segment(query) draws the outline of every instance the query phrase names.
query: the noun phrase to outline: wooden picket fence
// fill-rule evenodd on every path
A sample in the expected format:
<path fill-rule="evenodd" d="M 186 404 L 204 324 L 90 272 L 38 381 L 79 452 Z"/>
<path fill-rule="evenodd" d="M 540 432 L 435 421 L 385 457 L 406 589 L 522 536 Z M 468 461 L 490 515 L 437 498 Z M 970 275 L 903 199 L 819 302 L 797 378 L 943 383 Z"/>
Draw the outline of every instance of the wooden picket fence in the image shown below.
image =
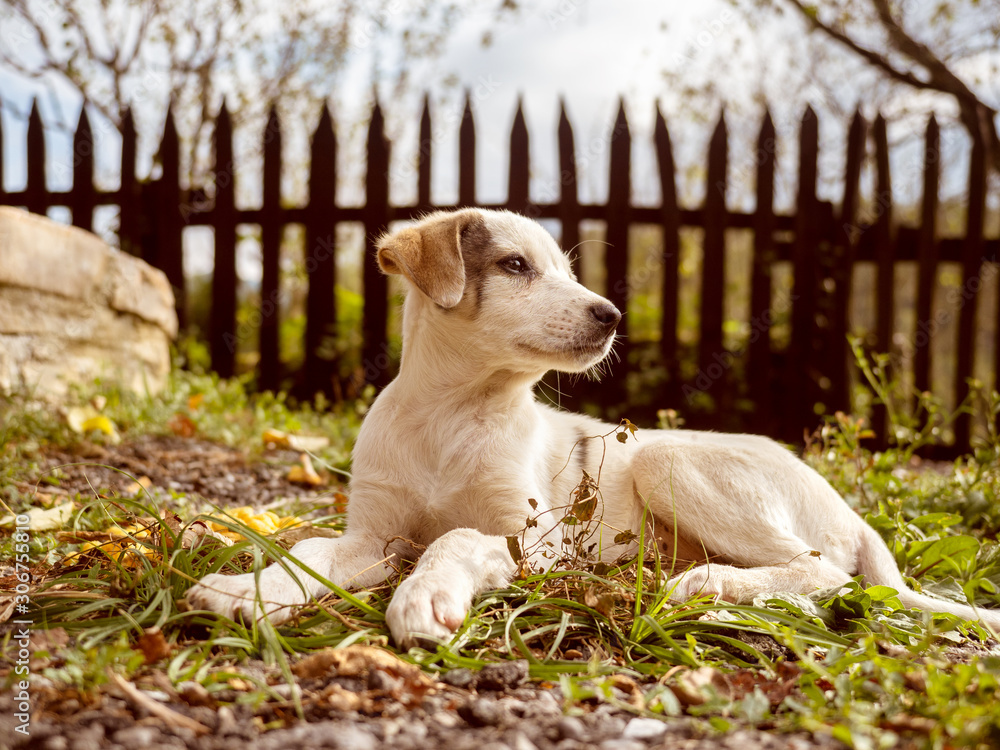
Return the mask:
<path fill-rule="evenodd" d="M 745 429 L 796 441 L 820 422 L 813 405 L 821 402 L 827 411 L 850 409 L 849 383 L 853 360 L 847 340 L 852 268 L 859 261 L 874 261 L 877 271 L 876 351 L 890 349 L 895 302 L 894 267 L 899 260 L 919 262 L 916 320 L 931 323 L 936 273 L 941 262 L 960 262 L 966 282 L 959 314 L 954 383 L 956 403 L 964 398 L 973 366 L 977 280 L 986 263 L 996 263 L 1000 240 L 984 238 L 986 179 L 983 144 L 974 144 L 969 175 L 967 232 L 963 238 L 939 238 L 937 228 L 940 169 L 940 133 L 933 117 L 927 125 L 920 225 L 900 228 L 894 224 L 885 119 L 868 124 L 859 112 L 849 125 L 842 198 L 838 207 L 817 197 L 818 120 L 811 107 L 803 115 L 799 137 L 797 202 L 794 215 L 774 212 L 775 127 L 766 114 L 756 143 L 756 209 L 750 214 L 726 208 L 728 150 L 726 121 L 720 117 L 708 149 L 706 198 L 698 209 L 678 205 L 671 138 L 664 117 L 657 109 L 654 136 L 662 199 L 660 207 L 635 206 L 631 199 L 631 136 L 623 105 L 609 137 L 609 198 L 603 205 L 579 202 L 574 136 L 564 108 L 558 126 L 559 200 L 540 204 L 530 198 L 528 133 L 520 104 L 511 130 L 508 200 L 499 206 L 476 201 L 475 129 L 472 108 L 467 98 L 459 132 L 458 204 L 444 206 L 431 203 L 431 113 L 426 99 L 420 121 L 416 205 L 396 206 L 389 203 L 389 150 L 381 107 L 374 105 L 367 137 L 366 203 L 359 207 L 340 206 L 335 198 L 338 151 L 332 115 L 325 106 L 312 138 L 308 203 L 293 207 L 281 204 L 282 130 L 272 109 L 263 136 L 263 204 L 257 209 L 236 206 L 231 116 L 223 105 L 214 134 L 214 191 L 182 188 L 179 180 L 180 146 L 172 112 L 168 112 L 159 151 L 162 178 L 141 182 L 136 175 L 136 131 L 130 113 L 124 118 L 120 189 L 100 192 L 93 185 L 93 136 L 85 109 L 81 114 L 74 141 L 73 186 L 69 192 L 52 192 L 45 187 L 45 137 L 37 105 L 31 111 L 27 136 L 27 187 L 21 192 L 5 192 L 0 183 L 0 204 L 20 205 L 40 214 L 53 206 L 69 206 L 74 225 L 90 230 L 96 205 L 120 206 L 120 246 L 163 270 L 178 293 L 178 312 L 184 320 L 182 229 L 205 224 L 215 229 L 215 256 L 209 341 L 213 368 L 223 377 L 234 374 L 237 296 L 236 245 L 238 223 L 260 225 L 263 262 L 258 386 L 273 390 L 281 381 L 279 354 L 279 250 L 284 226 L 294 223 L 305 226 L 308 282 L 305 364 L 299 382 L 304 393 L 330 390 L 338 365 L 322 353 L 324 339 L 335 326 L 335 230 L 341 222 L 361 222 L 365 232 L 362 368 L 377 386 L 387 383 L 387 283 L 375 264 L 374 240 L 391 222 L 409 219 L 426 211 L 467 206 L 502 208 L 560 222 L 562 246 L 572 248 L 579 242 L 581 220 L 606 222 L 606 296 L 625 311 L 629 296 L 628 235 L 632 224 L 656 225 L 662 230 L 663 298 L 658 357 L 666 376 L 661 392 L 646 400 L 685 411 L 691 391 L 710 394 L 716 410 L 686 415 L 691 426 Z M 727 352 L 723 338 L 726 229 L 751 229 L 754 238 L 750 309 L 753 331 L 745 351 Z M 696 377 L 682 377 L 678 302 L 681 229 L 693 227 L 704 230 Z M 612 414 L 628 402 L 625 382 L 638 357 L 630 356 L 627 315 L 619 331 L 625 335 L 621 361 L 610 380 L 599 387 L 560 384 L 569 397 L 590 401 Z M 790 345 L 776 352 L 771 344 L 772 270 L 778 261 L 791 261 L 793 276 Z M 858 224 L 860 180 L 870 135 L 873 143 L 879 216 L 873 225 Z M 913 379 L 922 391 L 931 387 L 931 346 L 916 346 Z M 968 449 L 971 422 L 966 414 L 956 424 L 953 452 Z M 884 440 L 885 410 L 877 410 L 872 421 Z M 996 346 L 993 373 L 1000 371 L 1000 346 Z M 752 408 L 734 409 L 737 399 Z"/>

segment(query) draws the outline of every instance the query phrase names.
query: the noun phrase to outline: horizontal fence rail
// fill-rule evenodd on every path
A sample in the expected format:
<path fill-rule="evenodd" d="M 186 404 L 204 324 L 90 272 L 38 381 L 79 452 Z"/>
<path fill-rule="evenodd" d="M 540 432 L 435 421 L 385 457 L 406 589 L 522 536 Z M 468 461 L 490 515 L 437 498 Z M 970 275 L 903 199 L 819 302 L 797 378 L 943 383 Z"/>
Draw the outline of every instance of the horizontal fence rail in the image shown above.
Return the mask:
<path fill-rule="evenodd" d="M 939 238 L 940 130 L 933 116 L 927 123 L 919 226 L 900 226 L 894 221 L 886 121 L 879 115 L 871 124 L 856 112 L 847 135 L 842 197 L 836 206 L 817 197 L 818 117 L 809 107 L 801 119 L 797 157 L 798 183 L 794 213 L 778 214 L 774 209 L 776 138 L 772 117 L 766 112 L 757 139 L 755 211 L 737 212 L 727 207 L 729 145 L 726 119 L 721 115 L 708 145 L 706 200 L 696 209 L 679 206 L 672 142 L 665 119 L 657 107 L 653 136 L 662 199 L 660 207 L 634 206 L 631 194 L 631 133 L 622 103 L 609 137 L 609 196 L 606 203 L 580 203 L 573 130 L 563 106 L 558 123 L 559 200 L 537 203 L 529 197 L 529 135 L 520 103 L 511 128 L 508 199 L 500 205 L 476 201 L 475 122 L 468 96 L 459 128 L 458 204 L 431 203 L 431 111 L 426 97 L 420 117 L 416 204 L 401 206 L 389 202 L 390 149 L 380 105 L 374 105 L 366 140 L 366 204 L 347 208 L 335 202 L 338 149 L 333 115 L 325 105 L 310 141 L 309 200 L 302 206 L 281 204 L 282 128 L 272 107 L 263 135 L 263 200 L 259 209 L 237 206 L 232 119 L 224 104 L 215 123 L 213 187 L 181 188 L 180 142 L 172 111 L 168 110 L 158 153 L 163 175 L 157 180 L 140 180 L 136 174 L 136 128 L 130 111 L 123 119 L 120 189 L 100 191 L 94 187 L 93 132 L 84 108 L 74 135 L 73 183 L 69 192 L 48 191 L 45 182 L 46 151 L 43 124 L 36 104 L 31 107 L 26 140 L 27 180 L 23 191 L 5 191 L 0 180 L 0 202 L 42 213 L 55 206 L 69 207 L 74 225 L 90 231 L 96 206 L 119 206 L 119 246 L 163 270 L 174 287 L 182 326 L 186 316 L 183 228 L 212 226 L 215 250 L 208 340 L 213 368 L 223 377 L 235 374 L 239 278 L 236 269 L 237 226 L 258 224 L 262 255 L 260 334 L 257 387 L 276 390 L 284 381 L 279 356 L 280 249 L 285 225 L 304 226 L 308 285 L 304 339 L 305 364 L 295 380 L 301 394 L 338 393 L 338 367 L 327 346 L 338 321 L 335 229 L 344 221 L 363 224 L 366 246 L 363 267 L 362 376 L 376 386 L 384 386 L 393 371 L 388 344 L 388 285 L 375 262 L 374 242 L 391 222 L 411 219 L 431 210 L 475 206 L 508 210 L 560 222 L 562 246 L 573 249 L 581 239 L 581 221 L 605 222 L 606 296 L 624 311 L 633 291 L 629 276 L 629 230 L 634 225 L 658 226 L 662 236 L 662 307 L 654 355 L 664 374 L 644 401 L 662 406 L 678 406 L 692 426 L 749 430 L 796 442 L 818 425 L 817 403 L 827 412 L 850 409 L 854 359 L 848 343 L 853 273 L 860 261 L 874 265 L 875 324 L 867 343 L 873 352 L 893 349 L 897 288 L 894 275 L 900 261 L 918 263 L 914 330 L 913 383 L 919 391 L 931 389 L 935 284 L 942 263 L 958 263 L 962 270 L 953 376 L 955 404 L 966 398 L 974 366 L 977 302 L 987 271 L 1000 261 L 1000 238 L 985 238 L 986 183 L 984 143 L 973 143 L 968 183 L 967 225 L 964 237 Z M 727 230 L 749 230 L 753 236 L 749 291 L 750 331 L 745 348 L 733 352 L 724 345 Z M 651 355 L 629 337 L 629 317 L 625 315 L 615 375 L 598 388 L 585 381 L 559 385 L 571 404 L 588 402 L 608 414 L 624 413 L 637 388 L 627 388 L 630 374 L 641 374 Z M 682 366 L 679 303 L 682 232 L 693 227 L 703 231 L 697 341 L 689 366 Z M 779 262 L 791 266 L 791 338 L 783 348 L 772 342 L 773 275 Z M 874 163 L 877 217 L 872 224 L 859 223 L 861 174 L 869 156 Z M 968 450 L 973 429 L 969 414 L 956 419 L 954 444 L 941 455 Z M 871 420 L 882 442 L 889 427 L 885 408 L 876 405 Z M 1000 346 L 994 342 L 991 373 L 1000 372 Z"/>

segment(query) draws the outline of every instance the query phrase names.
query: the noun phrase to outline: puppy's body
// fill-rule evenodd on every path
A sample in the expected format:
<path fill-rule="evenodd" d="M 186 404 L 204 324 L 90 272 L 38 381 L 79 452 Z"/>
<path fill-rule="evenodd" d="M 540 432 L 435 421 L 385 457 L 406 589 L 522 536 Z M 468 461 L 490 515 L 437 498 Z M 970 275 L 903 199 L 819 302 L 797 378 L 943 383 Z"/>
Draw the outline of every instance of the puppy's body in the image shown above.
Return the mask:
<path fill-rule="evenodd" d="M 738 603 L 768 591 L 806 592 L 842 584 L 861 572 L 869 583 L 893 586 L 905 605 L 948 612 L 1000 626 L 998 615 L 931 599 L 908 590 L 883 542 L 819 475 L 778 444 L 764 437 L 674 430 L 640 431 L 638 440 L 601 439 L 614 428 L 591 418 L 550 408 L 535 401 L 532 388 L 548 369 L 581 372 L 608 354 L 620 314 L 608 302 L 576 283 L 566 258 L 542 227 L 514 214 L 471 210 L 435 215 L 382 241 L 378 262 L 386 272 L 403 274 L 411 284 L 404 310 L 402 363 L 399 376 L 379 395 L 366 418 L 355 447 L 347 530 L 341 539 L 309 539 L 293 547 L 292 555 L 341 587 L 365 587 L 385 579 L 395 559 L 413 555 L 412 542 L 427 548 L 413 574 L 401 583 L 386 614 L 395 639 L 403 645 L 422 635 L 445 638 L 461 624 L 475 594 L 507 583 L 515 569 L 504 537 L 524 531 L 527 516 L 538 516 L 539 526 L 528 530 L 526 547 L 541 564 L 539 538 L 561 541 L 559 530 L 549 533 L 564 513 L 547 511 L 568 504 L 584 470 L 600 480 L 603 504 L 592 540 L 600 557 L 609 561 L 636 549 L 613 541 L 619 530 L 638 531 L 645 518 L 660 537 L 675 538 L 714 561 L 670 580 L 674 600 L 704 593 Z M 281 566 L 273 565 L 259 575 L 259 604 L 254 575 L 207 577 L 187 594 L 192 603 L 218 612 L 252 617 L 260 605 L 275 623 L 288 618 L 289 608 L 328 589 L 299 570 L 300 585 Z"/>

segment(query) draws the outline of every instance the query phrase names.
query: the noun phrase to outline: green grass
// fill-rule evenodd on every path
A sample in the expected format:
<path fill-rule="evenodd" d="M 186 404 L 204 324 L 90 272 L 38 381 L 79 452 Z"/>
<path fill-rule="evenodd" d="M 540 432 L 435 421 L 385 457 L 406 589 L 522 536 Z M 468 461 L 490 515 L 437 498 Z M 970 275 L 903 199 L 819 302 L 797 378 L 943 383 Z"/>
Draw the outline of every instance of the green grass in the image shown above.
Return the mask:
<path fill-rule="evenodd" d="M 740 727 L 829 734 L 857 748 L 997 746 L 1000 728 L 995 712 L 1000 676 L 1000 650 L 979 625 L 902 609 L 892 590 L 854 583 L 845 591 L 803 596 L 762 597 L 751 606 L 722 606 L 705 601 L 671 605 L 658 571 L 669 563 L 651 554 L 613 566 L 556 565 L 550 573 L 529 573 L 504 589 L 482 595 L 452 640 L 401 655 L 431 673 L 513 658 L 528 660 L 532 678 L 561 684 L 571 714 L 605 701 L 644 716 L 695 716 L 709 733 Z M 185 589 L 208 572 L 257 570 L 285 552 L 281 545 L 234 520 L 227 524 L 248 539 L 228 547 L 211 541 L 194 551 L 179 544 L 180 534 L 210 508 L 180 496 L 113 497 L 96 487 L 73 498 L 77 507 L 68 529 L 94 532 L 141 518 L 152 519 L 154 534 L 134 542 L 151 551 L 118 562 L 96 551 L 72 565 L 60 561 L 80 547 L 49 532 L 33 532 L 29 555 L 36 568 L 32 618 L 42 628 L 64 628 L 73 638 L 70 647 L 53 656 L 41 674 L 81 693 L 100 689 L 110 669 L 132 678 L 160 670 L 174 686 L 195 681 L 213 695 L 261 706 L 278 699 L 273 684 L 294 680 L 290 668 L 298 653 L 362 643 L 394 648 L 383 618 L 393 585 L 352 593 L 339 591 L 301 610 L 288 625 L 245 624 L 183 607 Z M 929 396 L 908 405 L 875 362 L 868 362 L 868 400 L 890 401 L 896 430 L 891 449 L 876 454 L 866 448 L 864 419 L 839 414 L 829 418 L 807 449 L 806 457 L 882 535 L 913 587 L 987 608 L 1000 606 L 1000 550 L 994 540 L 1000 527 L 1000 440 L 991 429 L 972 454 L 945 466 L 916 466 L 913 451 L 944 436 L 949 418 Z M 329 435 L 332 444 L 316 458 L 335 469 L 348 471 L 350 449 L 366 405 L 291 407 L 282 397 L 250 397 L 242 382 L 180 372 L 157 399 L 140 399 L 103 388 L 103 412 L 124 438 L 175 431 L 179 413 L 192 421 L 199 436 L 259 454 L 263 429 Z M 3 402 L 0 424 L 0 498 L 15 512 L 23 512 L 59 473 L 41 473 L 38 454 L 48 446 L 109 439 L 105 434 L 79 435 L 57 413 L 34 407 L 21 395 Z M 169 656 L 147 665 L 136 645 L 141 635 L 157 627 L 171 647 Z M 1000 399 L 994 393 L 962 406 L 995 415 Z M 244 667 L 251 658 L 266 662 L 271 683 L 250 677 Z M 0 558 L 14 553 L 10 529 L 0 531 Z M 332 529 L 343 529 L 342 515 L 313 520 Z M 162 512 L 165 503 L 179 512 L 181 526 L 172 525 Z M 233 698 L 234 677 L 246 684 Z M 78 404 L 91 402 L 93 394 L 78 394 Z M 292 502 L 278 514 L 302 510 Z M 308 707 L 293 699 L 300 717 Z M 8 633 L 2 649 L 12 652 Z"/>

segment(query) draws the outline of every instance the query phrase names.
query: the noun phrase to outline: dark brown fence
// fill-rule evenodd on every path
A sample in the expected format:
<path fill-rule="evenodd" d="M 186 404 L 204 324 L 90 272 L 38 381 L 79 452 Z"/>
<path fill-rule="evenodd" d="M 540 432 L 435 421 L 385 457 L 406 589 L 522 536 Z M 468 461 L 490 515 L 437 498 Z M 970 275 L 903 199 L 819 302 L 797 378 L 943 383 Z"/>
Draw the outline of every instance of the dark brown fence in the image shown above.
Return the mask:
<path fill-rule="evenodd" d="M 568 387 L 568 397 L 592 402 L 608 413 L 622 412 L 634 398 L 655 406 L 678 406 L 693 426 L 745 429 L 796 441 L 817 424 L 816 403 L 828 411 L 849 409 L 853 361 L 847 340 L 853 269 L 860 260 L 875 263 L 878 310 L 871 350 L 890 350 L 894 328 L 895 267 L 901 261 L 919 262 L 913 376 L 918 389 L 930 388 L 935 284 L 940 263 L 958 262 L 962 271 L 954 365 L 955 403 L 964 399 L 973 370 L 976 304 L 985 268 L 996 262 L 1000 240 L 984 238 L 986 179 L 983 145 L 974 144 L 969 175 L 966 236 L 940 239 L 937 229 L 940 164 L 939 128 L 932 117 L 927 127 L 920 225 L 895 226 L 885 121 L 879 116 L 871 126 L 857 113 L 849 128 L 840 208 L 817 197 L 818 121 L 812 109 L 805 110 L 799 135 L 797 200 L 794 215 L 777 214 L 773 208 L 777 136 L 770 115 L 765 116 L 756 149 L 756 210 L 748 214 L 727 208 L 728 151 L 726 122 L 721 117 L 709 144 L 706 199 L 699 209 L 678 206 L 671 138 L 664 118 L 657 110 L 654 137 L 662 197 L 660 207 L 635 206 L 631 199 L 631 134 L 622 106 L 609 138 L 610 196 L 605 204 L 579 203 L 573 130 L 563 108 L 558 126 L 559 200 L 540 204 L 530 199 L 528 133 L 519 105 L 511 132 L 508 201 L 500 206 L 477 203 L 475 192 L 475 130 L 471 106 L 467 100 L 459 131 L 458 205 L 503 208 L 561 222 L 561 244 L 570 249 L 580 241 L 582 220 L 606 222 L 606 295 L 623 311 L 629 300 L 628 235 L 633 224 L 655 225 L 662 231 L 663 306 L 656 359 L 666 375 L 654 394 L 626 390 L 629 375 L 650 358 L 628 339 L 629 317 L 622 319 L 622 361 L 600 390 L 581 382 Z M 96 205 L 120 205 L 120 245 L 164 270 L 178 294 L 178 313 L 185 319 L 182 228 L 202 224 L 215 228 L 215 259 L 209 339 L 213 368 L 227 377 L 236 367 L 236 234 L 239 223 L 260 225 L 263 262 L 258 387 L 269 390 L 279 386 L 279 249 L 285 224 L 305 226 L 308 284 L 305 362 L 298 382 L 305 393 L 331 390 L 338 368 L 321 346 L 335 326 L 335 228 L 341 222 L 361 222 L 366 239 L 361 369 L 376 386 L 387 382 L 387 284 L 374 263 L 373 240 L 390 224 L 442 206 L 431 204 L 431 115 L 426 100 L 420 122 L 416 205 L 396 206 L 389 204 L 389 149 L 380 106 L 374 106 L 367 136 L 366 204 L 357 208 L 338 205 L 335 194 L 338 155 L 333 119 L 325 107 L 312 139 L 308 203 L 290 208 L 280 201 L 282 126 L 272 110 L 263 137 L 263 203 L 258 209 L 236 206 L 231 117 L 223 106 L 214 135 L 214 190 L 180 188 L 180 146 L 172 114 L 168 112 L 159 152 L 162 178 L 141 183 L 136 176 L 136 131 L 130 114 L 124 117 L 121 188 L 108 192 L 94 190 L 92 131 L 84 110 L 74 137 L 73 190 L 56 194 L 45 187 L 45 137 L 37 107 L 32 107 L 27 136 L 27 186 L 21 192 L 0 192 L 0 204 L 20 205 L 42 214 L 51 206 L 69 206 L 74 225 L 90 230 Z M 753 264 L 749 283 L 751 332 L 744 350 L 727 351 L 723 334 L 727 229 L 753 231 Z M 697 352 L 687 352 L 696 367 L 681 367 L 685 352 L 678 336 L 681 232 L 690 226 L 704 231 Z M 791 341 L 780 350 L 772 345 L 772 272 L 779 261 L 792 264 Z M 873 142 L 878 218 L 872 225 L 858 223 L 859 187 L 869 141 Z M 971 422 L 965 415 L 956 423 L 954 451 L 968 448 Z M 693 395 L 709 395 L 715 408 L 688 410 Z M 874 427 L 885 431 L 885 409 L 875 410 Z M 1000 346 L 995 346 L 992 372 L 1000 371 Z"/>

